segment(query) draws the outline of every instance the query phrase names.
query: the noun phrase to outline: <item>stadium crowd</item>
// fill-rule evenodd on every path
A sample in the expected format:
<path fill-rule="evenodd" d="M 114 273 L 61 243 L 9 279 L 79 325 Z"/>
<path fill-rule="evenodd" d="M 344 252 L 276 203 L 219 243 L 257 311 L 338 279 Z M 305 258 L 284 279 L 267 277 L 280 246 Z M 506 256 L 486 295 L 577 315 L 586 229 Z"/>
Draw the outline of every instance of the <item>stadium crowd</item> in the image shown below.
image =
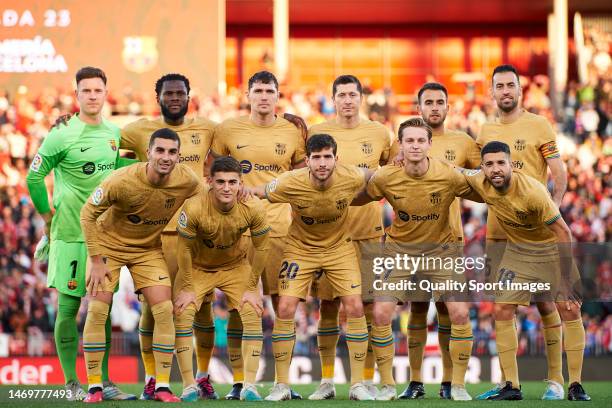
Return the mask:
<path fill-rule="evenodd" d="M 57 300 L 55 291 L 46 288 L 46 265 L 33 260 L 34 249 L 44 230 L 44 222 L 34 211 L 25 183 L 27 169 L 45 135 L 60 114 L 78 110 L 73 94 L 65 90 L 50 88 L 37 93 L 22 86 L 12 95 L 0 90 L 0 278 L 0 335 L 9 334 L 9 354 L 39 355 L 53 353 L 52 333 Z M 612 92 L 609 55 L 607 60 L 597 51 L 598 41 L 591 32 L 588 43 L 594 45 L 588 83 L 583 85 L 570 81 L 564 100 L 562 121 L 555 123 L 548 92 L 549 82 L 547 77 L 522 78 L 524 106 L 531 111 L 546 116 L 556 125 L 560 149 L 568 171 L 568 188 L 561 206 L 561 211 L 576 240 L 594 246 L 609 242 L 612 235 L 612 199 L 610 194 L 612 158 L 612 127 L 610 123 Z M 598 301 L 586 302 L 583 307 L 583 319 L 587 334 L 586 355 L 612 354 L 612 264 L 608 259 L 583 272 L 597 290 Z M 446 123 L 449 128 L 460 129 L 475 137 L 484 123 L 494 118 L 495 109 L 491 101 L 451 95 L 451 109 Z M 321 90 L 284 92 L 280 104 L 281 111 L 300 115 L 310 125 L 334 116 L 333 105 L 327 92 Z M 159 113 L 152 93 L 137 93 L 129 88 L 108 97 L 106 116 L 123 124 L 143 115 L 155 115 Z M 216 121 L 249 112 L 241 91 L 234 89 L 222 100 L 192 91 L 190 114 L 203 116 Z M 484 302 L 474 304 L 471 313 L 475 342 L 474 352 L 478 355 L 496 354 L 491 304 Z M 394 94 L 388 89 L 368 89 L 364 89 L 364 114 L 387 125 L 392 132 L 398 116 Z M 295 355 L 308 355 L 316 350 L 316 322 L 318 318 L 318 305 L 314 299 L 301 307 L 297 320 Z M 482 206 L 464 202 L 463 213 L 466 252 L 483 253 L 487 212 Z M 542 323 L 536 308 L 521 309 L 519 354 L 541 354 L 543 350 Z M 118 294 L 124 309 L 132 313 L 114 313 L 113 325 L 128 338 L 135 338 L 140 305 L 131 291 L 125 290 Z M 394 327 L 398 353 L 406 354 L 407 309 L 398 309 Z M 215 307 L 218 352 L 223 355 L 226 345 L 223 334 L 228 320 L 221 295 Z M 269 306 L 264 317 L 264 331 L 270 333 L 274 320 Z M 82 325 L 86 308 L 83 304 L 80 317 Z M 268 335 L 265 350 L 271 350 Z M 435 329 L 435 321 L 430 320 L 431 330 Z"/>

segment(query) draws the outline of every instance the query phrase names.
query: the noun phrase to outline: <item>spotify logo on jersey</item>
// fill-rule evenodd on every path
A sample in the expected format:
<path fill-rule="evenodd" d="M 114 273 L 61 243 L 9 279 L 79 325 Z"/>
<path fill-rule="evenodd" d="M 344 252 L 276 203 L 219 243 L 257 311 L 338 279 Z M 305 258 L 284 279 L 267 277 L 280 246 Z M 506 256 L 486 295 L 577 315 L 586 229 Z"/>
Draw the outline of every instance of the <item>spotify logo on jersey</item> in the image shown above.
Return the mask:
<path fill-rule="evenodd" d="M 249 173 L 252 169 L 252 164 L 250 161 L 246 160 L 242 160 L 240 163 L 241 169 L 242 169 L 242 173 L 245 174 Z"/>
<path fill-rule="evenodd" d="M 131 214 L 127 216 L 127 217 L 129 221 L 135 224 L 138 224 L 141 220 L 141 219 L 138 215 L 134 214 Z"/>
<path fill-rule="evenodd" d="M 307 225 L 311 225 L 314 224 L 314 219 L 310 217 L 308 217 L 302 216 L 301 218 L 303 222 Z"/>
<path fill-rule="evenodd" d="M 399 218 L 403 221 L 409 221 L 410 215 L 403 211 L 399 211 L 398 214 Z"/>
<path fill-rule="evenodd" d="M 94 173 L 96 168 L 95 163 L 91 162 L 87 162 L 82 167 L 83 174 L 90 175 Z"/>

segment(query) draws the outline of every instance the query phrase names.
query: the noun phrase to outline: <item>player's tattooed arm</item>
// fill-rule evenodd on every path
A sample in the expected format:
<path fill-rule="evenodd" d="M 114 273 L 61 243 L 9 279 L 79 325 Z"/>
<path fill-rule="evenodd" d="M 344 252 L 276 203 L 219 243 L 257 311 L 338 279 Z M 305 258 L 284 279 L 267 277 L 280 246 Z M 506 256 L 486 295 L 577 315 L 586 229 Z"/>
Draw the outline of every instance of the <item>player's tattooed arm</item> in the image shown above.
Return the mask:
<path fill-rule="evenodd" d="M 564 165 L 563 161 L 559 156 L 554 158 L 548 158 L 546 159 L 549 169 L 550 167 L 553 184 L 553 188 L 552 197 L 553 201 L 558 208 L 562 201 L 564 195 L 567 189 L 567 172 Z"/>
<path fill-rule="evenodd" d="M 53 128 L 60 129 L 62 125 L 63 126 L 67 126 L 68 125 L 68 121 L 72 118 L 72 114 L 68 113 L 59 116 L 51 127 L 50 130 L 55 129 Z"/>
<path fill-rule="evenodd" d="M 190 303 L 195 303 L 196 298 L 193 284 L 192 267 L 192 262 L 193 246 L 196 240 L 179 233 L 177 240 L 177 257 L 178 269 L 177 276 L 175 280 L 176 292 L 174 299 L 174 311 L 176 315 L 181 314 Z"/>
<path fill-rule="evenodd" d="M 306 138 L 307 140 L 308 133 L 308 129 L 304 119 L 299 116 L 288 113 L 284 113 L 283 116 L 284 119 L 290 122 L 300 130 L 301 135 L 305 142 Z"/>

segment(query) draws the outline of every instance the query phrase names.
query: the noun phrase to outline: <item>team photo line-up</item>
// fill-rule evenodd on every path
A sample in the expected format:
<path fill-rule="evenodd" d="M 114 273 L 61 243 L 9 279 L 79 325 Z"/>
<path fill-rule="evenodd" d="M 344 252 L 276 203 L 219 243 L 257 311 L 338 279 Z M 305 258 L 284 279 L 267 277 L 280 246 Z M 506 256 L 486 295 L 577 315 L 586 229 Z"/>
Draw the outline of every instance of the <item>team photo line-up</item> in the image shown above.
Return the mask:
<path fill-rule="evenodd" d="M 492 72 L 490 93 L 497 105 L 497 120 L 485 124 L 476 140 L 462 132 L 444 128 L 449 107 L 447 89 L 440 83 L 426 82 L 416 96 L 419 117 L 404 120 L 393 138 L 384 125 L 361 117 L 362 85 L 352 74 L 337 77 L 331 88 L 336 114 L 331 120 L 308 128 L 301 118 L 288 114 L 276 116 L 280 85 L 272 72 L 259 71 L 249 79 L 246 93 L 251 114 L 217 123 L 201 117 L 188 118 L 190 80 L 175 72 L 161 77 L 154 86 L 162 116 L 154 120 L 140 119 L 120 129 L 101 115 L 107 94 L 107 79 L 101 68 L 83 67 L 75 75 L 79 113 L 61 117 L 45 138 L 31 164 L 26 180 L 33 203 L 46 223 L 46 234 L 36 248 L 35 258 L 48 262 L 48 285 L 59 291 L 55 341 L 70 400 L 90 402 L 138 399 L 110 381 L 108 366 L 111 337 L 110 313 L 122 266 L 128 268 L 142 303 L 139 336 L 146 383 L 140 399 L 170 402 L 218 399 L 208 373 L 214 345 L 213 300 L 215 288 L 224 293 L 230 310 L 227 337 L 234 386 L 225 399 L 263 401 L 255 382 L 262 350 L 263 296 L 270 296 L 275 316 L 272 339 L 276 381 L 264 400 L 277 401 L 303 398 L 289 387 L 289 370 L 296 338 L 294 317 L 300 301 L 312 296 L 321 300 L 317 337 L 323 378 L 310 400 L 335 399 L 334 366 L 340 330 L 339 309 L 346 315 L 346 341 L 350 363 L 350 400 L 420 399 L 426 396 L 421 371 L 427 334 L 427 311 L 432 300 L 437 310 L 438 336 L 443 364 L 440 398 L 471 401 L 464 382 L 473 343 L 465 278 L 453 266 L 435 259 L 458 260 L 463 257 L 463 235 L 459 198 L 485 203 L 488 208 L 486 262 L 486 289 L 494 303 L 496 342 L 503 381 L 475 399 L 520 400 L 522 396 L 517 364 L 516 306 L 535 303 L 542 317 L 547 361 L 545 400 L 591 400 L 580 383 L 586 337 L 580 313 L 579 273 L 571 256 L 572 236 L 558 209 L 567 186 L 566 170 L 557 149 L 555 133 L 546 118 L 523 110 L 520 78 L 513 65 L 500 65 Z M 394 341 L 391 322 L 397 304 L 411 303 L 407 330 L 411 383 L 398 396 L 393 375 Z M 82 339 L 88 386 L 82 389 L 76 373 L 79 338 L 76 316 L 84 296 L 89 299 Z M 179 398 L 170 391 L 170 372 L 175 355 L 184 387 Z M 395 215 L 390 227 L 383 229 L 381 199 L 385 198 Z M 44 177 L 54 171 L 53 199 L 50 204 Z M 561 365 L 564 348 L 569 376 L 567 397 Z M 435 260 L 401 267 L 407 257 Z M 372 251 L 386 262 L 372 267 Z M 136 159 L 119 156 L 120 149 L 134 152 Z M 376 366 L 380 375 L 379 387 L 372 383 Z M 547 191 L 549 169 L 553 188 Z"/>

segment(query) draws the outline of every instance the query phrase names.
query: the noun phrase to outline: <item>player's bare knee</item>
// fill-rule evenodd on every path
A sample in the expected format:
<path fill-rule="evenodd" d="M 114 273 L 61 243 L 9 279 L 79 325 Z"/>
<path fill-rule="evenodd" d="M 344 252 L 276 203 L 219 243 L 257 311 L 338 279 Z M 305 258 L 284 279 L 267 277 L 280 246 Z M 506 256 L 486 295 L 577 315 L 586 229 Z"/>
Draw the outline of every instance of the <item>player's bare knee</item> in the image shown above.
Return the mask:
<path fill-rule="evenodd" d="M 556 302 L 556 308 L 558 311 L 562 321 L 570 321 L 577 320 L 581 318 L 581 309 L 575 304 L 571 302 Z M 569 311 L 568 309 L 569 306 Z"/>
<path fill-rule="evenodd" d="M 336 299 L 332 301 L 326 300 L 321 300 L 320 309 L 322 314 L 331 315 L 336 314 L 336 316 L 339 312 L 340 306 L 340 299 Z"/>
<path fill-rule="evenodd" d="M 374 325 L 379 326 L 383 326 L 391 324 L 391 319 L 396 304 L 387 304 L 390 302 L 377 302 L 374 306 L 373 315 L 373 319 Z"/>
<path fill-rule="evenodd" d="M 465 324 L 469 322 L 469 309 L 467 305 L 461 302 L 452 302 L 447 305 L 448 309 L 448 313 L 452 324 L 461 325 Z"/>
<path fill-rule="evenodd" d="M 348 318 L 356 318 L 364 316 L 364 311 L 363 306 L 360 295 L 351 295 L 349 296 L 345 296 L 341 298 L 341 300 Z"/>
<path fill-rule="evenodd" d="M 410 312 L 413 313 L 418 313 L 420 314 L 427 313 L 430 305 L 429 302 L 411 302 L 410 307 Z"/>
<path fill-rule="evenodd" d="M 513 304 L 496 303 L 494 312 L 495 316 L 495 320 L 510 320 L 514 318 L 517 306 Z"/>
<path fill-rule="evenodd" d="M 536 305 L 541 316 L 549 315 L 549 314 L 554 312 L 556 308 L 556 306 L 554 302 L 537 302 Z"/>
<path fill-rule="evenodd" d="M 167 286 L 152 286 L 150 287 L 142 288 L 141 291 L 152 310 L 156 304 L 171 300 L 171 287 Z"/>
<path fill-rule="evenodd" d="M 435 303 L 436 309 L 438 314 L 444 314 L 448 315 L 449 313 L 448 309 L 445 303 L 443 302 L 437 302 Z"/>
<path fill-rule="evenodd" d="M 300 299 L 296 297 L 286 296 L 280 296 L 278 304 L 278 311 L 277 316 L 282 319 L 292 319 L 295 315 L 296 309 Z"/>

